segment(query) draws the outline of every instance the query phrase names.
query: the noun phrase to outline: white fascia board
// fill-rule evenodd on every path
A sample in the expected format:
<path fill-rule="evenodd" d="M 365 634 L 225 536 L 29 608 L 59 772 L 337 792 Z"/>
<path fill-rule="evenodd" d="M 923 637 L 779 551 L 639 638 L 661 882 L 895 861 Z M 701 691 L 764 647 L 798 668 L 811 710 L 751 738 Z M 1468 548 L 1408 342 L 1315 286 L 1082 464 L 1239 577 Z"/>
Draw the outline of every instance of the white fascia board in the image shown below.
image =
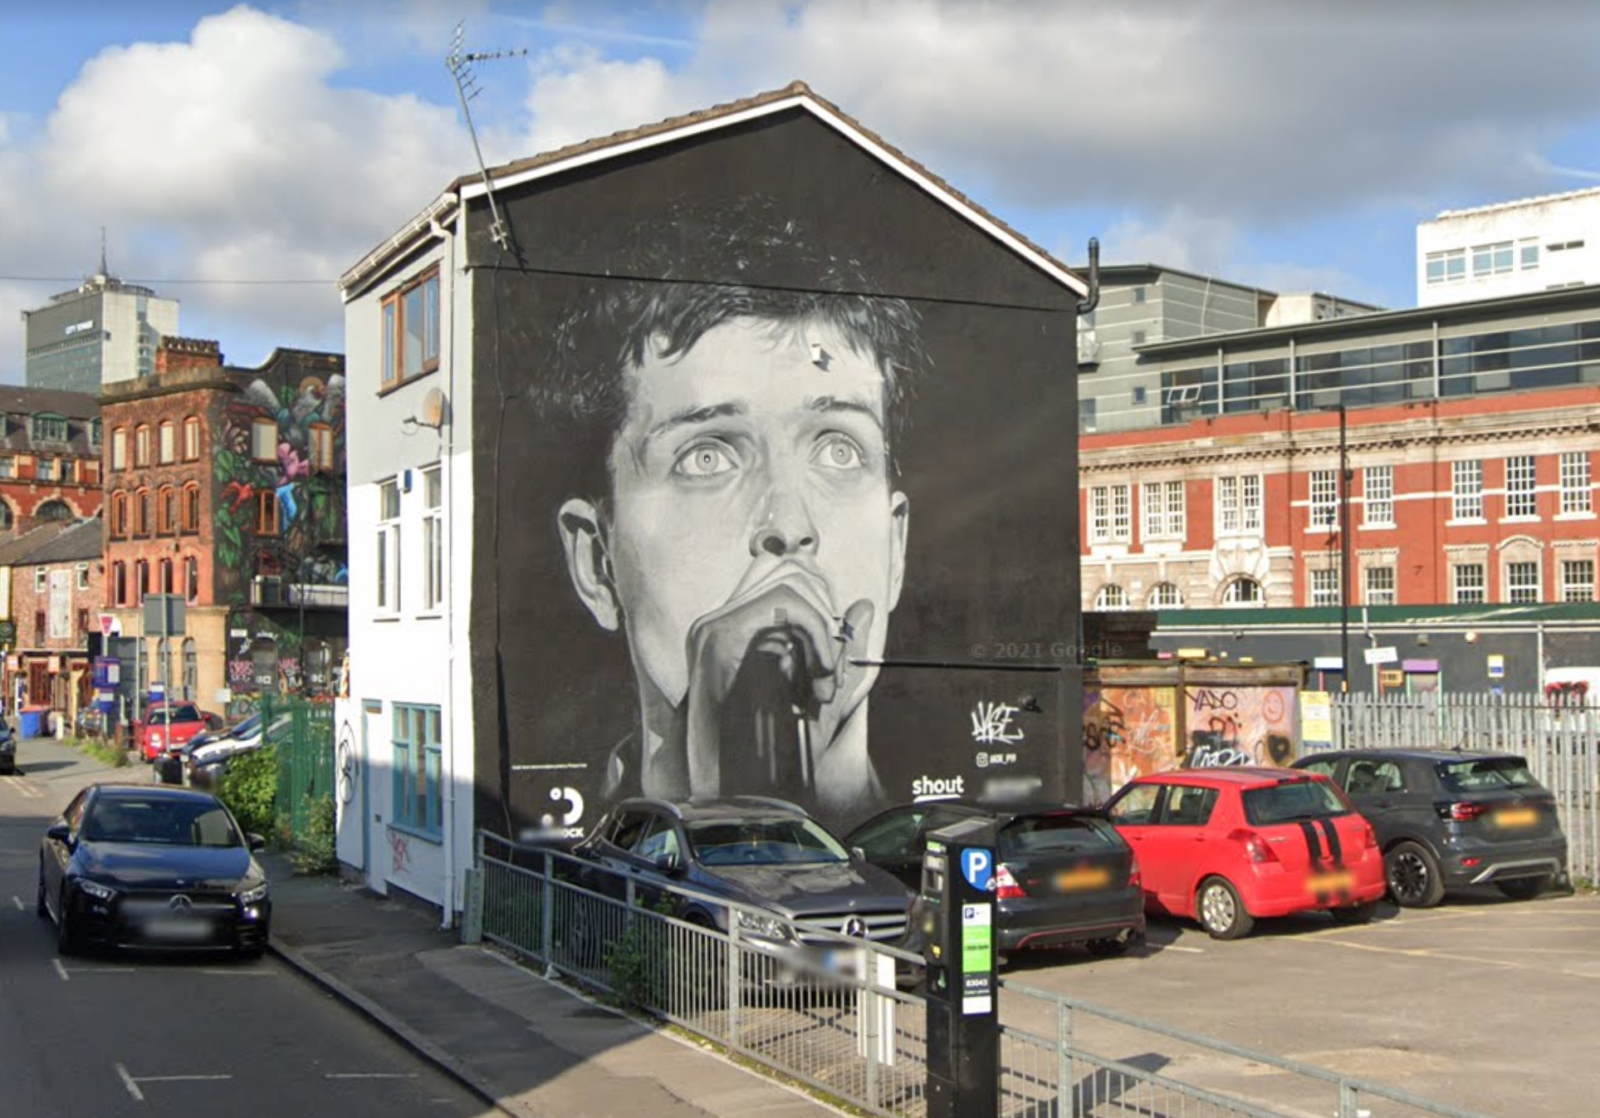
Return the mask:
<path fill-rule="evenodd" d="M 339 284 L 343 301 L 348 302 L 360 296 L 365 284 L 391 260 L 409 250 L 417 240 L 430 233 L 438 235 L 441 222 L 460 201 L 460 195 L 452 191 L 445 191 L 392 236 L 371 251 L 340 277 Z"/>
<path fill-rule="evenodd" d="M 795 96 L 586 152 L 561 160 L 491 180 L 495 189 L 505 189 L 694 136 L 715 131 L 799 106 L 901 175 L 970 224 L 976 226 L 1047 275 L 1080 296 L 1088 295 L 1088 285 L 1077 275 L 1018 238 L 1015 234 L 952 193 L 908 162 L 845 121 L 822 109 L 811 98 Z M 482 180 L 461 185 L 460 200 L 482 197 L 487 192 Z"/>

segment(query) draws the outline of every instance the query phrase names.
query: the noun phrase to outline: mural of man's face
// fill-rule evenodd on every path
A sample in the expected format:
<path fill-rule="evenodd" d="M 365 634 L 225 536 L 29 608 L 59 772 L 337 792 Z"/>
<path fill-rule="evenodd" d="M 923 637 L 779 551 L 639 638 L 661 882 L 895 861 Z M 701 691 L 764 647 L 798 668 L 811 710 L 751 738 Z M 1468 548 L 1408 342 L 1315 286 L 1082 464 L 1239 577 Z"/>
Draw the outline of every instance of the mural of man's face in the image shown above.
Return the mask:
<path fill-rule="evenodd" d="M 848 658 L 879 659 L 903 577 L 909 502 L 890 486 L 883 375 L 829 328 L 735 319 L 708 332 L 685 354 L 669 359 L 648 358 L 629 374 L 629 407 L 609 457 L 614 490 L 605 524 L 587 501 L 571 501 L 561 510 L 574 584 L 600 625 L 626 631 L 640 678 L 669 706 L 681 707 L 704 675 L 731 677 L 751 640 L 777 626 L 797 631 L 814 674 L 823 730 L 834 729 L 861 704 L 876 672 L 844 665 Z"/>

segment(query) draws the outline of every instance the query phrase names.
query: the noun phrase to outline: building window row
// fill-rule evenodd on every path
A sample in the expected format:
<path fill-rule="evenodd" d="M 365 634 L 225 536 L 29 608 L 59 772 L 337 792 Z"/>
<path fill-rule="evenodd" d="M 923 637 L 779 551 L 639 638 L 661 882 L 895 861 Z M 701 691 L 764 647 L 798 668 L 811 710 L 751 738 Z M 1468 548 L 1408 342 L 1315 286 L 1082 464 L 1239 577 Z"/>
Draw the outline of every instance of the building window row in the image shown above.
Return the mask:
<path fill-rule="evenodd" d="M 148 594 L 182 594 L 190 602 L 199 601 L 201 586 L 199 559 L 189 555 L 179 560 L 165 556 L 153 564 L 148 559 L 139 559 L 132 562 L 118 560 L 111 562 L 108 592 L 109 604 L 114 607 L 140 606 Z"/>
<path fill-rule="evenodd" d="M 180 459 L 187 462 L 198 461 L 202 455 L 201 419 L 197 416 L 187 416 L 181 422 L 181 445 L 178 423 L 172 420 L 163 420 L 153 428 L 148 424 L 140 424 L 132 429 L 132 459 L 129 458 L 129 429 L 124 427 L 113 428 L 109 444 L 110 470 L 114 472 L 130 468 L 143 468 L 154 464 L 169 465 Z"/>
<path fill-rule="evenodd" d="M 153 491 L 146 489 L 113 492 L 109 498 L 108 529 L 111 539 L 146 538 L 152 536 L 191 535 L 199 533 L 201 495 L 198 483 L 188 483 L 181 488 L 170 486 Z"/>
<path fill-rule="evenodd" d="M 436 266 L 387 295 L 382 301 L 381 382 L 383 388 L 388 388 L 438 368 L 440 349 L 439 325 L 440 275 Z"/>
<path fill-rule="evenodd" d="M 441 610 L 446 599 L 444 497 L 441 466 L 437 463 L 381 482 L 378 486 L 378 514 L 375 541 L 376 578 L 374 604 L 379 615 L 397 616 L 405 602 L 401 594 L 418 596 L 408 604 L 425 615 Z M 412 500 L 418 500 L 420 522 L 407 527 L 402 494 L 413 492 Z M 409 568 L 418 572 L 414 581 L 402 579 L 402 571 Z M 421 548 L 407 557 L 407 547 L 414 549 Z M 408 583 L 418 589 L 404 589 Z"/>
<path fill-rule="evenodd" d="M 1185 599 L 1179 587 L 1170 582 L 1160 582 L 1153 586 L 1147 594 L 1145 608 L 1152 610 L 1168 610 L 1185 608 Z M 1094 610 L 1103 612 L 1130 609 L 1131 600 L 1127 592 L 1122 586 L 1113 583 L 1102 586 L 1097 593 L 1093 606 Z"/>

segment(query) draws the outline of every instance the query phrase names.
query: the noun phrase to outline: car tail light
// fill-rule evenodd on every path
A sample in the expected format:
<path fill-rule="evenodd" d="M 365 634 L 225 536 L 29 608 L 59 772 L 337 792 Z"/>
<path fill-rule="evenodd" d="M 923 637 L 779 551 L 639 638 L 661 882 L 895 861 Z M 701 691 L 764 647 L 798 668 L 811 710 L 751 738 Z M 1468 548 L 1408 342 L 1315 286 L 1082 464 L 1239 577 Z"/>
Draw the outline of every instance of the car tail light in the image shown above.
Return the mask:
<path fill-rule="evenodd" d="M 1142 873 L 1136 857 L 1130 859 L 1130 865 L 1128 879 L 1128 884 L 1129 888 L 1142 888 Z"/>
<path fill-rule="evenodd" d="M 1474 820 L 1488 813 L 1491 809 L 1490 805 L 1477 802 L 1453 802 L 1437 804 L 1436 808 L 1441 819 L 1462 822 Z"/>
<path fill-rule="evenodd" d="M 1377 849 L 1378 843 L 1374 828 L 1368 823 L 1363 820 L 1363 841 L 1365 849 Z"/>
<path fill-rule="evenodd" d="M 995 875 L 996 895 L 998 899 L 1017 898 L 1023 898 L 1027 895 L 1010 871 L 1008 866 L 1002 864 L 996 867 Z"/>
<path fill-rule="evenodd" d="M 1245 829 L 1240 829 L 1232 832 L 1228 837 L 1232 840 L 1242 843 L 1251 862 L 1257 864 L 1279 862 L 1278 858 L 1269 845 L 1258 833 Z"/>

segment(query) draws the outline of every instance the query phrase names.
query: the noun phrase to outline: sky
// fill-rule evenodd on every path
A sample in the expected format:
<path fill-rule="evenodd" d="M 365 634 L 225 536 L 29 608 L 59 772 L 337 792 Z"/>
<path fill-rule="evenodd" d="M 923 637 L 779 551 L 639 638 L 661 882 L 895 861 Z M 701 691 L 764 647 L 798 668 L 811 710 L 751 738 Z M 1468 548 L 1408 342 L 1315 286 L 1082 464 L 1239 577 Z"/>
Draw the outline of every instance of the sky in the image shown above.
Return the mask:
<path fill-rule="evenodd" d="M 232 5 L 194 0 L 10 0 L 0 7 L 0 383 L 22 380 L 21 314 L 97 271 L 103 237 L 111 274 L 180 300 L 180 333 L 219 341 L 229 364 L 259 365 L 277 345 L 344 350 L 338 277 L 477 163 L 446 57 L 459 24 L 465 50 L 506 56 L 473 63 L 472 119 L 490 165 L 802 81 L 1069 265 L 1083 265 L 1090 236 L 1101 240 L 1103 264 L 1153 262 L 1281 292 L 1316 290 L 1388 307 L 1415 306 L 1415 226 L 1444 210 L 1600 186 L 1600 6 L 1576 0 L 1332 0 L 578 0 L 546 4 L 474 0 L 270 0 Z"/>

